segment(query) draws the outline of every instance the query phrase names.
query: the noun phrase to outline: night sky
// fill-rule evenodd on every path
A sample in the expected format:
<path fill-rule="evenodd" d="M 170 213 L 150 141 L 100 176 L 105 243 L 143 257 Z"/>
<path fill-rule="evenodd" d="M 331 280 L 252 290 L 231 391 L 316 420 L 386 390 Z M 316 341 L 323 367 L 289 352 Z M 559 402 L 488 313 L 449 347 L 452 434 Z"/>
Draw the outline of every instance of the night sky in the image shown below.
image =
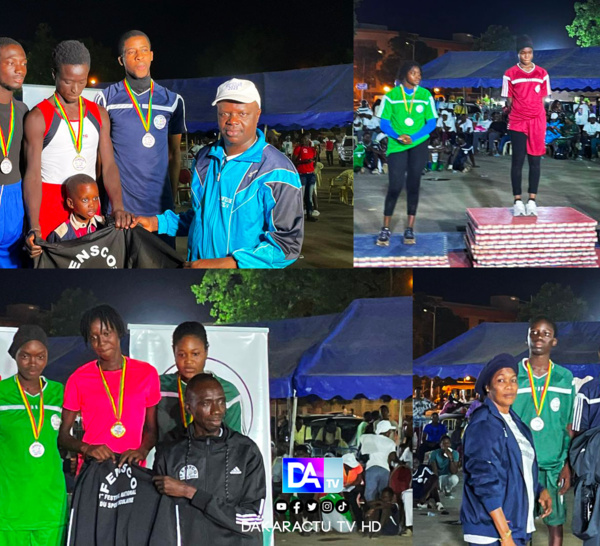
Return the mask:
<path fill-rule="evenodd" d="M 116 63 L 118 38 L 127 30 L 140 29 L 150 36 L 154 53 L 152 76 L 157 79 L 199 77 L 195 72 L 196 57 L 213 45 L 235 56 L 232 46 L 240 35 L 253 33 L 254 38 L 244 47 L 257 49 L 277 48 L 287 69 L 310 67 L 323 58 L 328 47 L 352 49 L 352 4 L 347 0 L 328 0 L 317 5 L 286 3 L 271 1 L 254 2 L 235 0 L 220 3 L 178 0 L 166 2 L 154 0 L 135 0 L 127 2 L 110 0 L 99 2 L 88 0 L 49 2 L 41 0 L 11 3 L 9 17 L 4 17 L 0 27 L 0 35 L 21 39 L 32 39 L 39 22 L 48 23 L 57 39 L 80 39 L 89 36 L 114 50 Z"/>
<path fill-rule="evenodd" d="M 0 270 L 0 314 L 4 315 L 6 304 L 23 303 L 38 305 L 44 309 L 49 309 L 51 303 L 56 302 L 66 288 L 81 288 L 87 291 L 92 291 L 100 303 L 106 303 L 116 308 L 122 315 L 126 323 L 176 324 L 188 320 L 213 321 L 208 308 L 196 304 L 195 298 L 190 289 L 190 284 L 200 284 L 203 272 L 188 270 L 124 270 L 112 271 L 92 270 L 88 271 L 50 270 Z"/>
<path fill-rule="evenodd" d="M 550 49 L 576 46 L 575 40 L 569 38 L 564 25 L 571 24 L 575 15 L 573 2 L 563 0 L 558 2 L 511 0 L 489 4 L 480 1 L 466 0 L 456 3 L 439 0 L 429 0 L 421 7 L 416 2 L 398 2 L 398 0 L 362 0 L 362 4 L 357 12 L 358 22 L 387 25 L 389 29 L 418 33 L 425 37 L 451 39 L 453 33 L 469 33 L 477 36 L 486 30 L 489 25 L 499 25 L 508 27 L 514 34 L 528 34 L 532 37 L 535 49 Z"/>
<path fill-rule="evenodd" d="M 582 297 L 588 302 L 589 310 L 596 320 L 600 320 L 600 271 L 591 269 L 485 269 L 471 270 L 467 269 L 442 271 L 438 270 L 418 269 L 414 271 L 413 280 L 414 292 L 421 292 L 434 296 L 441 296 L 448 301 L 484 305 L 488 305 L 490 296 L 495 295 L 514 295 L 523 300 L 528 300 L 537 293 L 542 285 L 547 282 L 558 283 L 571 287 L 576 296 Z"/>

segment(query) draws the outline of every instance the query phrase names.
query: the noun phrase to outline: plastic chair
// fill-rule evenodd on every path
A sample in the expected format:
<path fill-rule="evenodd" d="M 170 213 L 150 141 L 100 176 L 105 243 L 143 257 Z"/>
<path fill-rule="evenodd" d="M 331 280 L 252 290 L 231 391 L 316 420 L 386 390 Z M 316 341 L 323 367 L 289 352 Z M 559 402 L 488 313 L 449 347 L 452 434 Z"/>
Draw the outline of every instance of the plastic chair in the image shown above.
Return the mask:
<path fill-rule="evenodd" d="M 332 193 L 335 188 L 339 188 L 339 197 L 341 202 L 348 204 L 348 189 L 353 187 L 353 179 L 354 173 L 352 169 L 347 169 L 335 177 L 330 180 L 329 193 L 329 202 L 331 202 Z"/>
<path fill-rule="evenodd" d="M 191 198 L 191 186 L 192 175 L 190 170 L 186 169 L 182 169 L 180 172 L 179 179 L 178 188 L 177 186 L 176 203 L 181 206 L 181 201 L 180 196 L 181 192 L 186 193 L 189 201 Z"/>
<path fill-rule="evenodd" d="M 354 177 L 352 172 L 351 176 L 348 177 L 348 181 L 346 186 L 342 187 L 340 191 L 342 192 L 340 197 L 343 202 L 348 205 L 354 205 L 354 200 L 353 181 Z M 352 194 L 351 201 L 349 197 L 350 193 Z"/>
<path fill-rule="evenodd" d="M 317 162 L 315 166 L 314 173 L 315 173 L 317 189 L 318 187 L 319 189 L 322 183 L 322 174 L 321 172 L 324 166 L 321 162 Z"/>
<path fill-rule="evenodd" d="M 511 141 L 509 141 L 505 143 L 503 149 L 503 155 L 512 155 L 512 145 Z"/>

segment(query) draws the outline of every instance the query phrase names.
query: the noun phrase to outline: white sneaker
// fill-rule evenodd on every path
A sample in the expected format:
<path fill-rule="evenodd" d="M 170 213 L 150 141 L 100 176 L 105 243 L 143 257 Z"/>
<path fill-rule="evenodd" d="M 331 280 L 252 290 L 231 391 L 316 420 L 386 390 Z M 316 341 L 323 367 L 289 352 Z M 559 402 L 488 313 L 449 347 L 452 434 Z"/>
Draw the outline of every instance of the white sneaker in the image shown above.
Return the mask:
<path fill-rule="evenodd" d="M 523 200 L 516 200 L 513 206 L 513 216 L 523 216 L 527 215 L 525 207 L 522 201 Z"/>
<path fill-rule="evenodd" d="M 312 215 L 316 217 L 320 216 L 320 212 L 319 211 L 315 209 L 315 211 L 314 209 Z"/>
<path fill-rule="evenodd" d="M 436 505 L 437 510 L 441 512 L 442 511 L 444 510 L 444 507 L 442 503 L 441 502 L 437 502 Z"/>
<path fill-rule="evenodd" d="M 538 216 L 537 207 L 535 200 L 530 199 L 527 203 L 526 208 L 526 215 L 531 216 Z"/>
<path fill-rule="evenodd" d="M 426 503 L 424 504 L 417 503 L 417 509 L 421 510 L 423 509 L 427 509 L 428 507 L 428 505 Z"/>

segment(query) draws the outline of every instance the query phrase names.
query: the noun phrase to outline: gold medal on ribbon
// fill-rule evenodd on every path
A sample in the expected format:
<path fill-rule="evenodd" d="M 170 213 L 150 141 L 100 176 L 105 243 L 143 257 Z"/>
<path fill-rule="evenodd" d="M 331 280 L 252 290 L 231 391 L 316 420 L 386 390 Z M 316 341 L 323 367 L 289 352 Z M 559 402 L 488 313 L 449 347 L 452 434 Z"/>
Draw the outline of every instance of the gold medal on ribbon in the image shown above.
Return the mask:
<path fill-rule="evenodd" d="M 117 421 L 111 428 L 110 430 L 112 435 L 117 438 L 120 438 L 124 436 L 126 432 L 126 430 L 123 424 L 119 421 Z"/>
<path fill-rule="evenodd" d="M 116 421 L 110 429 L 111 434 L 116 438 L 120 438 L 124 436 L 126 432 L 126 430 L 121 420 L 123 409 L 124 391 L 126 371 L 126 358 L 123 356 L 123 366 L 121 372 L 121 376 L 118 409 L 117 407 L 103 373 L 101 366 L 98 365 L 99 372 L 108 397 L 110 401 Z"/>
<path fill-rule="evenodd" d="M 538 432 L 542 430 L 545 424 L 542 418 L 540 417 L 548 390 L 548 387 L 550 382 L 552 367 L 552 361 L 549 361 L 549 365 L 546 380 L 540 397 L 538 402 L 532 369 L 528 359 L 527 361 L 527 367 L 528 377 L 530 384 L 534 406 L 536 413 L 536 417 L 532 418 L 530 422 L 530 428 L 534 431 Z"/>
<path fill-rule="evenodd" d="M 44 420 L 43 386 L 41 377 L 39 378 L 40 386 L 40 396 L 38 422 L 36 423 L 31 407 L 19 380 L 17 374 L 15 377 L 18 388 L 30 421 L 33 433 L 34 441 L 29 448 L 30 455 L 36 458 L 40 458 L 44 454 L 45 448 L 39 441 L 39 437 L 43 426 Z"/>

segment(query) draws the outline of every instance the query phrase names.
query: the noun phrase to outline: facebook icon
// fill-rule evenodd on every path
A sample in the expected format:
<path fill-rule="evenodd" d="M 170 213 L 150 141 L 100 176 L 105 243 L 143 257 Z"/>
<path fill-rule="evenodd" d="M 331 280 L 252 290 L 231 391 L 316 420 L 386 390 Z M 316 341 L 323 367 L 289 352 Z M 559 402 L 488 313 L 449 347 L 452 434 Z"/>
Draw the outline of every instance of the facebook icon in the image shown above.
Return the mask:
<path fill-rule="evenodd" d="M 336 493 L 342 491 L 343 487 L 343 460 L 340 458 L 283 458 L 283 493 Z"/>

